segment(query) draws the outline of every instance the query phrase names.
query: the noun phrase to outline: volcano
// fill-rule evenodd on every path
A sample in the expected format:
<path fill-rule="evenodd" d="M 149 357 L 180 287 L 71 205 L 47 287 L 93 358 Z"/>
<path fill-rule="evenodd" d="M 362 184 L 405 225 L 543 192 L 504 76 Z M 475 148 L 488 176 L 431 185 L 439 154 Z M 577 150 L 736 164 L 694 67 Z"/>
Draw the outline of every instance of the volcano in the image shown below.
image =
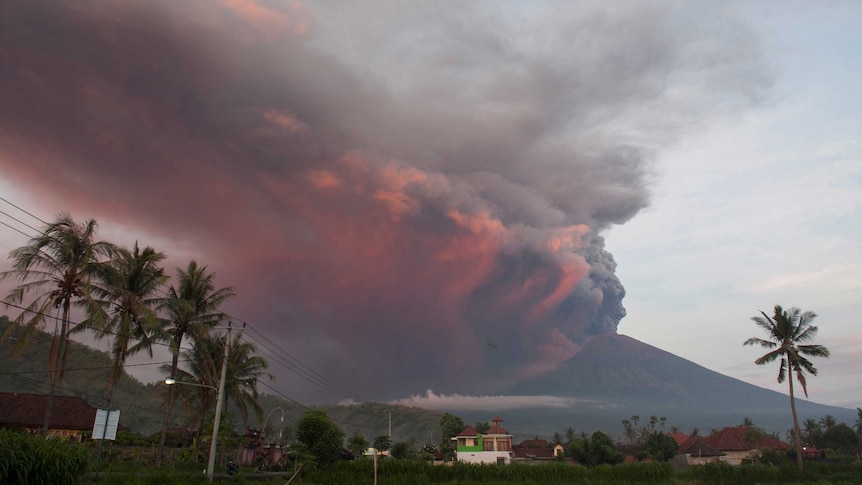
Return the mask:
<path fill-rule="evenodd" d="M 551 396 L 571 398 L 571 407 L 539 407 L 506 411 L 507 421 L 518 428 L 522 435 L 545 434 L 562 431 L 571 426 L 580 431 L 622 429 L 621 420 L 638 414 L 643 424 L 651 416 L 665 417 L 667 427 L 675 426 L 685 433 L 694 427 L 705 430 L 740 424 L 746 417 L 767 431 L 778 432 L 783 440 L 785 431 L 793 427 L 788 395 L 749 384 L 713 371 L 680 357 L 624 335 L 608 334 L 593 338 L 573 357 L 551 372 L 500 390 L 497 394 L 508 396 Z M 818 419 L 828 414 L 835 416 L 838 422 L 852 423 L 855 419 L 855 410 L 821 404 L 797 398 L 796 404 L 800 422 L 808 417 Z M 471 419 L 474 411 L 464 411 Z"/>

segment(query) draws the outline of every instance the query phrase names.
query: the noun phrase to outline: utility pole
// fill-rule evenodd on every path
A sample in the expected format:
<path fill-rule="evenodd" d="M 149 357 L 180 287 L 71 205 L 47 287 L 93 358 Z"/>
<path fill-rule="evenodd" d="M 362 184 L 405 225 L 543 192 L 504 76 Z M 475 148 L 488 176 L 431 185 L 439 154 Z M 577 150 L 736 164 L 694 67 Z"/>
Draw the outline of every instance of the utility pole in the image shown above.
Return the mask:
<path fill-rule="evenodd" d="M 210 450 L 207 471 L 207 478 L 209 482 L 213 482 L 213 477 L 217 446 L 217 439 L 219 431 L 221 417 L 224 400 L 224 394 L 226 375 L 230 346 L 231 327 L 229 323 L 228 327 L 224 349 L 224 353 L 218 390 L 217 399 Z"/>

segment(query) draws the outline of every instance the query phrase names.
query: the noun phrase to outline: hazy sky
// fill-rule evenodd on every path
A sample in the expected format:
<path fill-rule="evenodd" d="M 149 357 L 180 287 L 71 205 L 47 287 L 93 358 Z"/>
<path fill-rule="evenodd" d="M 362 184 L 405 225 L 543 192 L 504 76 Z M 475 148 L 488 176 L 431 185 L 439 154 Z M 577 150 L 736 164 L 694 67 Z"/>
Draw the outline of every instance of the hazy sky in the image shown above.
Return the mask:
<path fill-rule="evenodd" d="M 731 376 L 774 389 L 775 369 L 752 366 L 759 349 L 740 347 L 757 330 L 748 318 L 777 304 L 818 311 L 822 340 L 835 355 L 808 384 L 813 400 L 856 407 L 862 390 L 862 334 L 854 319 L 862 279 L 859 214 L 860 182 L 860 7 L 848 3 L 580 2 L 298 2 L 251 0 L 118 2 L 103 0 L 70 3 L 15 0 L 0 6 L 0 191 L 9 200 L 47 220 L 61 211 L 99 220 L 102 237 L 127 246 L 137 240 L 168 253 L 170 272 L 194 258 L 216 272 L 219 286 L 233 286 L 238 296 L 225 307 L 313 370 L 365 399 L 391 399 L 432 390 L 437 394 L 483 394 L 556 367 L 596 334 L 619 331 Z M 337 400 L 273 362 L 278 388 L 300 400 Z M 0 226 L 0 252 L 27 243 L 19 232 Z M 0 220 L 30 233 L 5 215 Z"/>

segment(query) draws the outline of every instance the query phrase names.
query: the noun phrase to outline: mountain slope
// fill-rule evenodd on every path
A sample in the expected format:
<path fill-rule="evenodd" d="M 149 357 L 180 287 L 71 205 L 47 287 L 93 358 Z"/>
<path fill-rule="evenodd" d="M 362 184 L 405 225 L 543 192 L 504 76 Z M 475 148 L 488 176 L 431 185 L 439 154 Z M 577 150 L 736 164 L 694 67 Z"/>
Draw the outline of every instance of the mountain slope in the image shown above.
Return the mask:
<path fill-rule="evenodd" d="M 685 426 L 716 427 L 737 424 L 745 417 L 753 418 L 757 424 L 776 431 L 783 431 L 792 426 L 788 396 L 731 378 L 624 335 L 606 335 L 595 337 L 576 355 L 549 373 L 501 390 L 500 395 L 546 395 L 572 397 L 581 400 L 580 408 L 565 411 L 572 418 L 577 418 L 578 413 L 598 421 L 607 422 L 607 412 L 599 415 L 600 408 L 617 414 L 616 424 L 631 414 L 667 416 L 669 423 Z M 801 420 L 807 417 L 818 418 L 831 413 L 841 421 L 852 423 L 856 413 L 852 410 L 796 399 Z M 560 414 L 556 410 L 548 414 Z"/>

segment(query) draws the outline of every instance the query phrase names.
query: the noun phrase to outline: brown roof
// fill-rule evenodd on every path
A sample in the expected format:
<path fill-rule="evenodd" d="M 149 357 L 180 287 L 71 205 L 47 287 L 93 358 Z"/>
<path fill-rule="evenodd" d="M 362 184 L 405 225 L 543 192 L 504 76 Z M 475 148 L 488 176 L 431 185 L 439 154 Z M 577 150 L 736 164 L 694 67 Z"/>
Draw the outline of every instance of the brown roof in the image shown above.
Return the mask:
<path fill-rule="evenodd" d="M 556 458 L 554 452 L 554 448 L 539 448 L 517 447 L 513 447 L 512 451 L 515 456 L 520 458 L 543 459 L 549 459 Z"/>
<path fill-rule="evenodd" d="M 492 420 L 493 425 L 486 434 L 508 434 L 507 430 L 501 426 L 503 419 L 499 416 L 495 416 Z"/>
<path fill-rule="evenodd" d="M 721 451 L 745 451 L 755 449 L 763 449 L 784 450 L 789 449 L 789 445 L 772 436 L 757 431 L 748 427 L 728 427 L 723 429 L 717 433 L 706 438 L 706 441 L 714 448 Z M 754 437 L 759 437 L 759 439 L 752 441 Z"/>
<path fill-rule="evenodd" d="M 683 433 L 679 432 L 670 432 L 666 435 L 674 439 L 677 443 L 681 445 L 689 439 L 689 436 Z"/>
<path fill-rule="evenodd" d="M 461 437 L 466 436 L 478 436 L 479 434 L 477 430 L 471 425 L 467 425 L 461 432 L 456 435 L 457 436 Z"/>
<path fill-rule="evenodd" d="M 530 439 L 522 441 L 519 445 L 515 445 L 515 448 L 544 448 L 548 446 L 548 441 L 541 439 Z"/>
<path fill-rule="evenodd" d="M 48 395 L 37 394 L 0 393 L 0 427 L 43 427 L 47 405 Z M 54 396 L 51 419 L 49 425 L 50 429 L 65 429 L 92 430 L 95 422 L 96 410 L 80 397 L 70 396 Z"/>
<path fill-rule="evenodd" d="M 706 437 L 693 436 L 680 445 L 679 452 L 681 454 L 689 454 L 692 456 L 702 457 L 721 456 L 726 454 L 716 449 L 708 443 Z"/>

